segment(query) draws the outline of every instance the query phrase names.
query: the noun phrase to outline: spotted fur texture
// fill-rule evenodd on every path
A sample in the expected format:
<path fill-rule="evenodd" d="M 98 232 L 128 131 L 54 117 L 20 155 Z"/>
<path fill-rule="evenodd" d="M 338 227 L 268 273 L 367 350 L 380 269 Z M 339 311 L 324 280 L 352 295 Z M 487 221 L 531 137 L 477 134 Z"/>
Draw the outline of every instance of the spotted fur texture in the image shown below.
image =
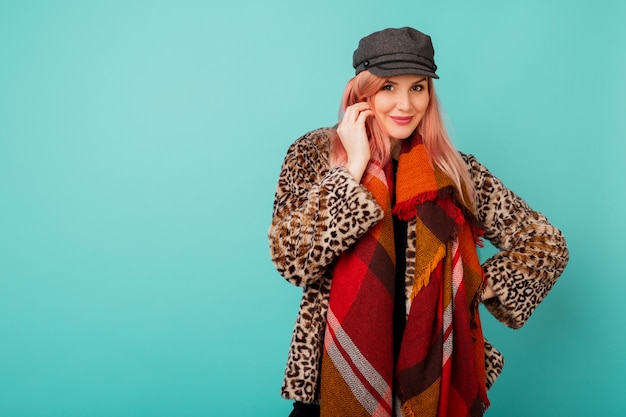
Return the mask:
<path fill-rule="evenodd" d="M 488 283 L 498 296 L 484 303 L 489 312 L 500 321 L 512 328 L 520 328 L 528 319 L 537 306 L 544 298 L 564 269 L 568 261 L 569 253 L 562 232 L 550 224 L 544 215 L 532 210 L 525 201 L 504 186 L 500 180 L 494 176 L 472 156 L 464 155 L 474 181 L 477 197 L 478 216 L 485 228 L 485 237 L 500 251 L 482 264 Z"/>
<path fill-rule="evenodd" d="M 281 395 L 286 398 L 310 403 L 318 401 L 319 371 L 323 346 L 325 323 L 334 260 L 383 217 L 383 212 L 367 189 L 356 182 L 344 167 L 330 169 L 328 159 L 330 137 L 326 128 L 307 133 L 289 148 L 280 174 L 275 197 L 272 224 L 269 231 L 270 253 L 277 270 L 288 281 L 303 288 L 302 298 L 292 337 Z M 462 155 L 473 178 L 477 196 L 477 215 L 485 227 L 485 237 L 501 250 L 483 265 L 488 283 L 498 296 L 485 302 L 488 311 L 507 326 L 518 328 L 523 325 L 550 289 L 564 268 L 568 258 L 568 252 L 561 232 L 550 224 L 544 216 L 530 209 L 526 203 L 507 188 L 471 155 Z M 503 356 L 487 341 L 485 347 L 485 361 L 487 373 L 487 383 L 490 387 L 502 370 Z M 410 222 L 407 252 L 407 288 L 412 288 L 411 271 L 414 266 Z"/>
<path fill-rule="evenodd" d="M 355 181 L 345 167 L 339 167 L 329 170 L 328 161 L 329 137 L 325 130 L 317 130 L 309 133 L 291 146 L 285 159 L 278 183 L 274 204 L 273 219 L 269 234 L 271 257 L 279 273 L 296 286 L 306 286 L 331 277 L 326 273 L 329 266 L 339 254 L 348 248 L 371 227 L 383 217 L 383 211 L 366 188 Z"/>
<path fill-rule="evenodd" d="M 504 359 L 501 353 L 495 348 L 485 339 L 485 361 L 486 379 L 486 383 L 487 389 L 491 388 L 491 387 L 500 374 L 503 368 L 504 364 Z"/>

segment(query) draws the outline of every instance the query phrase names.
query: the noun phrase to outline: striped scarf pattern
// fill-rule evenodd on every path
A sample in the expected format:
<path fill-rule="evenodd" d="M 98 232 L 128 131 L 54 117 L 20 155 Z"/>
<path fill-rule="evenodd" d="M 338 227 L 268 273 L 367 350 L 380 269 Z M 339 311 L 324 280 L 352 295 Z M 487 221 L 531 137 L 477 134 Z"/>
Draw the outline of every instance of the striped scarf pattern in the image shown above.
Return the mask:
<path fill-rule="evenodd" d="M 478 299 L 483 286 L 483 274 L 476 251 L 478 230 L 471 210 L 460 203 L 459 193 L 450 178 L 439 170 L 431 167 L 426 150 L 419 136 L 404 144 L 400 155 L 395 187 L 396 202 L 393 213 L 403 220 L 416 219 L 415 263 L 413 284 L 407 296 L 407 320 L 398 358 L 394 362 L 393 347 L 393 314 L 396 279 L 391 195 L 394 185 L 391 181 L 390 165 L 383 167 L 373 162 L 369 164 L 362 182 L 374 196 L 385 212 L 385 217 L 339 257 L 334 269 L 327 319 L 320 388 L 321 417 L 405 416 L 448 417 L 482 416 L 488 404 L 484 363 L 484 344 L 478 311 Z"/>

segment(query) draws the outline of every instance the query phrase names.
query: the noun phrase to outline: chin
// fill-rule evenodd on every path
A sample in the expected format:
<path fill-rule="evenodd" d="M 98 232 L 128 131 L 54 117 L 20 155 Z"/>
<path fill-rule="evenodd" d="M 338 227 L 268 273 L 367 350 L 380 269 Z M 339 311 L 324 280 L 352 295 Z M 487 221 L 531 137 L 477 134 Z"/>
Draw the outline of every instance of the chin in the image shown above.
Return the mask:
<path fill-rule="evenodd" d="M 394 140 L 403 140 L 408 138 L 411 137 L 415 129 L 410 129 L 412 130 L 406 129 L 408 130 L 398 130 L 390 132 L 389 133 L 389 137 Z"/>

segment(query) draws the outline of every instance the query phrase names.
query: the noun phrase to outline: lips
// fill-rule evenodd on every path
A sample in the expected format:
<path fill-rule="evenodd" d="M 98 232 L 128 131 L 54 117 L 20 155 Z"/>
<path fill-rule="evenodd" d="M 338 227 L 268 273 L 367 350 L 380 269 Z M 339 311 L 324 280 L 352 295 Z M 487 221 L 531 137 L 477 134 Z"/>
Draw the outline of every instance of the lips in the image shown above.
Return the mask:
<path fill-rule="evenodd" d="M 396 124 L 401 125 L 406 125 L 410 123 L 412 121 L 413 117 L 411 116 L 399 117 L 401 116 L 389 116 Z"/>

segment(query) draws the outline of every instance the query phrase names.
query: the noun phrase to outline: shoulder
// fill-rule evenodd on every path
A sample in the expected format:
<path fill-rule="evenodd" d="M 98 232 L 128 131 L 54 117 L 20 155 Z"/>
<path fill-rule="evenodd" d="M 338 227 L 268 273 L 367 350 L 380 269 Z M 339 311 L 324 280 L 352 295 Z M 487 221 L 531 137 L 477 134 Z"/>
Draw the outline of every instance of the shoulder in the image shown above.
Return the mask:
<path fill-rule="evenodd" d="M 485 166 L 481 164 L 475 156 L 471 154 L 467 154 L 462 152 L 458 152 L 465 163 L 472 176 L 480 172 L 484 172 L 484 171 L 488 172 Z"/>
<path fill-rule="evenodd" d="M 323 171 L 328 170 L 330 150 L 330 144 L 335 133 L 333 128 L 319 128 L 306 133 L 294 141 L 290 146 L 285 157 L 284 163 L 283 167 L 292 170 L 304 169 L 307 170 Z"/>
<path fill-rule="evenodd" d="M 503 184 L 501 180 L 490 172 L 474 155 L 461 153 L 461 156 L 466 165 L 471 177 L 474 188 L 474 200 L 480 221 L 487 226 L 490 224 L 490 217 L 502 218 L 510 216 L 510 212 L 515 211 L 526 206 L 525 202 Z"/>
<path fill-rule="evenodd" d="M 461 157 L 465 162 L 466 164 L 470 164 L 472 161 L 476 161 L 476 159 L 474 155 L 470 154 L 462 153 L 464 152 L 459 152 L 459 153 Z"/>
<path fill-rule="evenodd" d="M 493 192 L 494 183 L 501 183 L 501 181 L 490 172 L 487 167 L 480 162 L 474 155 L 460 152 L 461 158 L 465 163 L 472 179 L 476 191 L 480 193 L 481 191 L 485 193 Z"/>
<path fill-rule="evenodd" d="M 313 151 L 315 150 L 328 153 L 329 147 L 335 132 L 333 128 L 323 127 L 307 132 L 293 142 L 289 149 L 290 152 L 307 151 Z"/>

